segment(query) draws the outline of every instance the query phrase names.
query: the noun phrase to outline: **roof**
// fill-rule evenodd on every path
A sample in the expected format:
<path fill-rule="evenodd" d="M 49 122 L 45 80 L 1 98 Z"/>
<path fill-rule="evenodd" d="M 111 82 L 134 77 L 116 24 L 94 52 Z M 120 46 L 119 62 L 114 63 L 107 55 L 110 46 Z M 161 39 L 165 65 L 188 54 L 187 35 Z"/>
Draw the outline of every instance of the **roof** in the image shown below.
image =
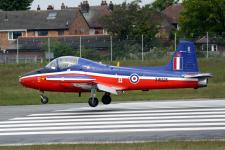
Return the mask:
<path fill-rule="evenodd" d="M 200 39 L 196 40 L 196 43 L 201 44 L 206 44 L 207 42 L 207 37 L 205 36 L 201 37 Z M 216 41 L 216 38 L 214 37 L 208 37 L 208 43 L 212 43 L 210 44 L 214 43 L 218 43 Z"/>
<path fill-rule="evenodd" d="M 109 10 L 108 6 L 90 6 L 88 12 L 84 12 L 82 13 L 90 28 L 103 28 L 103 26 L 100 20 L 101 18 L 105 16 L 109 16 L 111 13 L 110 8 Z M 80 10 L 80 7 L 71 7 L 68 9 L 75 9 Z"/>
<path fill-rule="evenodd" d="M 91 28 L 97 28 L 102 27 L 102 25 L 100 21 L 100 18 L 105 16 L 109 16 L 111 14 L 110 11 L 107 6 L 91 6 L 88 13 L 83 13 L 83 15 L 87 22 Z"/>
<path fill-rule="evenodd" d="M 69 25 L 72 23 L 75 18 L 77 13 L 81 13 L 77 10 L 45 10 L 43 11 L 0 11 L 0 30 L 13 30 L 18 29 L 37 30 L 43 30 L 62 29 L 68 29 Z"/>
<path fill-rule="evenodd" d="M 153 22 L 161 26 L 159 27 L 165 29 L 169 31 L 175 28 L 170 24 L 166 18 L 166 17 L 163 13 L 157 12 L 153 12 L 151 16 L 150 17 L 150 18 L 152 21 Z"/>
<path fill-rule="evenodd" d="M 172 23 L 177 24 L 179 19 L 180 14 L 183 10 L 183 5 L 179 3 L 180 4 L 174 4 L 169 6 L 161 12 L 168 18 L 168 20 Z"/>

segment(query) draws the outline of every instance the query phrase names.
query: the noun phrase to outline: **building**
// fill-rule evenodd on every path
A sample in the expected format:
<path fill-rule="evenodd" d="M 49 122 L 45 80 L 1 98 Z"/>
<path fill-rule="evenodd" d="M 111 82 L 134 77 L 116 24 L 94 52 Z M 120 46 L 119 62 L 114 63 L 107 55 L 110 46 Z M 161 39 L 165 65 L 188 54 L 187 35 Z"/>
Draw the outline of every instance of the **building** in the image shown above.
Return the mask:
<path fill-rule="evenodd" d="M 82 14 L 79 10 L 72 10 L 68 9 L 60 10 L 55 10 L 52 6 L 48 6 L 48 10 L 40 10 L 40 6 L 36 11 L 0 11 L 0 45 L 1 53 L 5 53 L 8 57 L 12 58 L 16 58 L 17 52 L 17 47 L 19 47 L 20 53 L 20 58 L 38 58 L 44 59 L 46 56 L 46 52 L 42 49 L 40 49 L 39 43 L 33 43 L 32 42 L 36 37 L 41 38 L 44 40 L 48 37 L 57 37 L 70 35 L 74 35 L 89 34 L 89 27 L 85 19 Z M 33 44 L 33 49 L 25 49 L 22 47 L 26 47 L 31 44 Z"/>
<path fill-rule="evenodd" d="M 221 37 L 215 36 L 213 37 L 209 36 L 207 40 L 207 36 L 204 36 L 202 37 L 197 40 L 196 41 L 195 43 L 200 47 L 201 51 L 207 51 L 207 46 L 208 48 L 208 50 L 212 52 L 216 52 L 221 53 L 224 55 L 225 55 L 225 51 L 224 42 L 223 43 L 224 39 Z"/>
<path fill-rule="evenodd" d="M 15 49 L 16 44 L 15 40 L 19 37 L 30 37 L 51 36 L 74 35 L 79 34 L 89 34 L 89 28 L 87 23 L 85 19 L 79 10 L 40 10 L 38 11 L 4 11 L 0 12 L 0 41 L 1 49 Z"/>
<path fill-rule="evenodd" d="M 161 12 L 166 16 L 166 17 L 171 24 L 178 30 L 179 30 L 179 25 L 178 23 L 180 15 L 184 8 L 183 7 L 181 3 L 177 3 L 179 4 L 174 4 L 169 6 Z"/>
<path fill-rule="evenodd" d="M 88 24 L 89 30 L 89 34 L 107 34 L 107 30 L 104 27 L 102 23 L 102 17 L 109 16 L 113 10 L 113 4 L 111 0 L 109 6 L 105 0 L 102 0 L 101 5 L 97 6 L 90 6 L 87 0 L 84 0 L 80 5 L 79 7 L 70 7 L 66 9 L 79 9 L 84 17 Z M 62 5 L 63 7 L 63 4 Z"/>
<path fill-rule="evenodd" d="M 167 42 L 170 40 L 172 31 L 176 30 L 175 29 L 174 26 L 169 23 L 171 22 L 169 22 L 164 14 L 160 12 L 155 12 L 150 16 L 149 16 L 153 22 L 157 25 L 158 31 L 156 35 L 154 36 L 159 39 L 160 39 L 162 43 Z"/>
<path fill-rule="evenodd" d="M 13 58 L 14 58 L 17 52 L 17 48 L 19 47 L 20 57 L 34 57 L 43 58 L 47 57 L 43 49 L 43 41 L 46 41 L 49 36 L 60 41 L 68 43 L 75 48 L 77 48 L 77 43 L 79 43 L 79 39 L 77 35 L 100 35 L 97 41 L 102 38 L 102 34 L 107 36 L 107 30 L 103 27 L 101 19 L 102 17 L 110 15 L 113 8 L 112 2 L 110 2 L 109 6 L 105 0 L 102 1 L 101 5 L 97 6 L 89 6 L 88 0 L 84 0 L 79 7 L 69 7 L 62 3 L 61 10 L 54 10 L 54 7 L 50 5 L 48 6 L 47 10 L 41 10 L 40 6 L 38 6 L 36 11 L 0 11 L 0 53 L 4 53 Z M 96 49 L 104 49 L 104 47 L 97 46 Z M 91 41 L 93 37 L 89 37 L 91 39 L 86 41 Z M 60 37 L 65 37 L 63 39 Z M 87 37 L 84 38 L 87 39 Z"/>

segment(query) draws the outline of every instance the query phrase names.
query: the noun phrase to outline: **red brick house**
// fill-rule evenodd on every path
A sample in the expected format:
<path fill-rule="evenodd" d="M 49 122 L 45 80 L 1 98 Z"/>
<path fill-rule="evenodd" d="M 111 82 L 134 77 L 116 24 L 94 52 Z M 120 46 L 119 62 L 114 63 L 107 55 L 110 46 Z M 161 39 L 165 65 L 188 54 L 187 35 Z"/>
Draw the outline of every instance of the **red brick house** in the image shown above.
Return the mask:
<path fill-rule="evenodd" d="M 107 30 L 103 27 L 101 20 L 101 18 L 105 16 L 109 16 L 110 15 L 112 10 L 113 10 L 113 4 L 111 0 L 109 6 L 105 0 L 102 0 L 101 5 L 97 6 L 90 6 L 87 0 L 84 0 L 80 5 L 79 7 L 70 7 L 66 9 L 76 9 L 80 10 L 85 19 L 86 20 L 89 27 L 89 34 L 107 34 Z"/>
<path fill-rule="evenodd" d="M 87 23 L 85 19 L 79 10 L 41 10 L 39 11 L 4 11 L 0 12 L 0 45 L 1 49 L 15 49 L 15 43 L 16 39 L 20 36 L 25 37 L 50 36 L 74 35 L 79 34 L 89 34 L 89 28 Z"/>
<path fill-rule="evenodd" d="M 180 3 L 176 4 L 174 4 L 169 6 L 161 12 L 166 16 L 166 17 L 171 24 L 178 30 L 179 30 L 179 26 L 178 22 L 180 15 L 183 10 L 184 9 L 182 4 Z"/>
<path fill-rule="evenodd" d="M 47 37 L 56 37 L 72 35 L 89 34 L 89 27 L 85 19 L 82 14 L 79 10 L 55 10 L 52 9 L 48 10 L 26 11 L 0 11 L 0 51 L 1 55 L 5 55 L 9 59 L 15 60 L 17 53 L 17 45 L 19 48 L 19 53 L 20 59 L 39 59 L 43 60 L 47 57 L 47 53 L 43 49 L 37 42 L 32 42 L 38 37 L 42 37 L 43 40 L 46 40 Z M 28 47 L 32 44 L 32 48 L 27 49 L 23 47 Z M 17 38 L 19 42 L 17 43 Z"/>

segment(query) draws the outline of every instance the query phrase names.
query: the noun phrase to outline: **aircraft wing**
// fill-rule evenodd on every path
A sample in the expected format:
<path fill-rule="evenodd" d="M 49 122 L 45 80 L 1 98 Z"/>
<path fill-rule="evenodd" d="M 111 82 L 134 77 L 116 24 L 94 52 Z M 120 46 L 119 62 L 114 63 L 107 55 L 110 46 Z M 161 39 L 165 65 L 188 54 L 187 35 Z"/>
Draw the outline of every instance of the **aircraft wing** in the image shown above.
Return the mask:
<path fill-rule="evenodd" d="M 118 89 L 117 88 L 102 84 L 103 83 L 97 83 L 95 78 L 92 78 L 88 76 L 83 75 L 81 76 L 71 76 L 65 75 L 67 76 L 63 75 L 57 75 L 55 76 L 50 76 L 46 77 L 46 80 L 51 81 L 58 81 L 66 83 L 73 83 L 74 86 L 82 89 L 89 90 L 91 89 L 93 85 L 96 85 L 97 89 L 101 91 L 108 92 L 113 94 L 117 94 L 117 90 L 120 90 Z"/>
<path fill-rule="evenodd" d="M 102 91 L 114 94 L 118 95 L 117 94 L 117 89 L 116 88 L 105 85 L 101 84 L 97 84 L 97 88 Z"/>

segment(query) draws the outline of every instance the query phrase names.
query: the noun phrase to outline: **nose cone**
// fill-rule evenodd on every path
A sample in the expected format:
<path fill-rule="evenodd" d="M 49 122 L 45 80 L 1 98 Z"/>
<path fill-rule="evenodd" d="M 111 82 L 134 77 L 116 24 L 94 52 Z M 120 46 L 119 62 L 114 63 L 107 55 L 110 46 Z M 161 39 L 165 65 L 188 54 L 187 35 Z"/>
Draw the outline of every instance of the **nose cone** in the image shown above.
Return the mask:
<path fill-rule="evenodd" d="M 20 84 L 24 86 L 24 87 L 31 88 L 35 89 L 39 87 L 38 86 L 37 77 L 27 76 L 22 76 L 24 77 L 20 77 L 19 80 Z"/>
<path fill-rule="evenodd" d="M 28 82 L 27 84 L 27 78 L 26 80 L 25 76 L 21 76 L 19 79 L 20 84 L 27 87 Z"/>
<path fill-rule="evenodd" d="M 19 80 L 20 84 L 24 85 L 23 86 L 32 88 L 34 87 L 36 82 L 36 78 L 35 75 L 38 74 L 42 73 L 44 69 L 42 68 L 37 70 L 36 70 L 26 73 L 19 77 Z"/>

